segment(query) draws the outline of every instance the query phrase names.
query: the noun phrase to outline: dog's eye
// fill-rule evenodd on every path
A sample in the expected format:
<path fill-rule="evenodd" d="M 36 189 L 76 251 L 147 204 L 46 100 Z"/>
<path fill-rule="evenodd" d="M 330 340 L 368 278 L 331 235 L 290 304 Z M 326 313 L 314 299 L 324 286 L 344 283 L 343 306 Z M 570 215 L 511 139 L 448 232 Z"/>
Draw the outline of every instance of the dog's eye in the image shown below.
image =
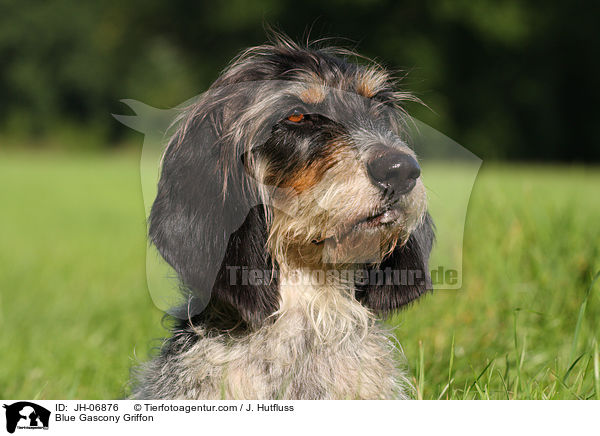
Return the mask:
<path fill-rule="evenodd" d="M 298 123 L 304 120 L 305 116 L 304 114 L 299 111 L 296 110 L 286 118 L 289 121 L 294 123 Z"/>

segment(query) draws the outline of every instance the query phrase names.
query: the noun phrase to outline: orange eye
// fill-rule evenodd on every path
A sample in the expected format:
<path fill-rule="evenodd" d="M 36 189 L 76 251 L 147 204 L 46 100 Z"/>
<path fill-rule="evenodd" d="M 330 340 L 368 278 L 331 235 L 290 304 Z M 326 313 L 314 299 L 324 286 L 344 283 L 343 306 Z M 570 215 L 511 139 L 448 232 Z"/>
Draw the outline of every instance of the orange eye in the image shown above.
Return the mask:
<path fill-rule="evenodd" d="M 290 121 L 296 123 L 301 122 L 304 118 L 304 114 L 296 112 L 286 118 Z"/>

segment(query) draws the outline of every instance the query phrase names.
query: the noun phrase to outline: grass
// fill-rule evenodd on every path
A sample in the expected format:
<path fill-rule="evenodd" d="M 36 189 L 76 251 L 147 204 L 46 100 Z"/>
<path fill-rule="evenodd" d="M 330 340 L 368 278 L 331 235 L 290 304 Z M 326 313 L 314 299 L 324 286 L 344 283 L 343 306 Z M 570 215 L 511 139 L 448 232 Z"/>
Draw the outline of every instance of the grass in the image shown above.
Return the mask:
<path fill-rule="evenodd" d="M 600 184 L 600 170 L 591 168 L 517 166 L 488 166 L 484 164 L 471 197 L 465 230 L 463 288 L 458 291 L 438 291 L 392 320 L 415 378 L 419 397 L 461 399 L 569 399 L 598 397 L 598 340 L 600 336 L 600 282 L 592 282 L 600 268 L 600 228 L 597 223 L 600 210 L 597 191 Z"/>
<path fill-rule="evenodd" d="M 0 154 L 0 195 L 2 230 L 0 237 L 0 346 L 2 351 L 0 378 L 0 397 L 56 399 L 69 398 L 113 398 L 122 396 L 134 354 L 143 359 L 148 349 L 149 339 L 162 335 L 160 324 L 161 314 L 152 304 L 145 286 L 144 260 L 145 252 L 145 222 L 136 155 L 97 156 L 93 155 L 70 156 L 30 153 Z"/>
<path fill-rule="evenodd" d="M 597 168 L 516 166 L 483 166 L 471 198 L 465 231 L 463 287 L 460 291 L 437 291 L 396 316 L 392 323 L 403 346 L 419 399 L 557 399 L 600 398 L 600 280 L 592 281 L 600 266 L 600 203 L 598 199 L 600 172 Z M 162 313 L 152 305 L 145 283 L 145 222 L 136 153 L 74 155 L 0 151 L 0 332 L 0 398 L 60 399 L 65 398 L 116 398 L 125 395 L 130 366 L 136 360 L 143 360 L 164 332 L 160 324 Z"/>

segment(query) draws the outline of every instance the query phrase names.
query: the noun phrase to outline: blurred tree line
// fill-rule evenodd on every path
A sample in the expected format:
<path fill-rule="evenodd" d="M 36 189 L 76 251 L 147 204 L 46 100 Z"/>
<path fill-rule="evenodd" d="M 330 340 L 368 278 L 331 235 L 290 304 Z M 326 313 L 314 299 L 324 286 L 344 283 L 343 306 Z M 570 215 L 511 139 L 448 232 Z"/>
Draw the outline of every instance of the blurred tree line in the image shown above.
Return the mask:
<path fill-rule="evenodd" d="M 272 24 L 297 40 L 305 39 L 309 28 L 312 39 L 328 36 L 341 37 L 335 43 L 352 47 L 394 69 L 409 71 L 403 86 L 417 94 L 431 109 L 411 104 L 409 110 L 417 117 L 486 159 L 541 160 L 591 162 L 600 160 L 600 130 L 597 125 L 600 69 L 600 3 L 579 1 L 453 0 L 370 0 L 294 1 L 288 0 L 169 1 L 149 0 L 85 2 L 70 0 L 21 1 L 0 0 L 0 139 L 16 136 L 33 140 L 64 130 L 79 129 L 99 144 L 113 145 L 129 133 L 109 115 L 126 111 L 118 100 L 129 97 L 162 108 L 172 107 L 205 90 L 231 58 L 242 48 L 265 42 L 264 23 Z M 94 141 L 81 140 L 81 148 Z"/>

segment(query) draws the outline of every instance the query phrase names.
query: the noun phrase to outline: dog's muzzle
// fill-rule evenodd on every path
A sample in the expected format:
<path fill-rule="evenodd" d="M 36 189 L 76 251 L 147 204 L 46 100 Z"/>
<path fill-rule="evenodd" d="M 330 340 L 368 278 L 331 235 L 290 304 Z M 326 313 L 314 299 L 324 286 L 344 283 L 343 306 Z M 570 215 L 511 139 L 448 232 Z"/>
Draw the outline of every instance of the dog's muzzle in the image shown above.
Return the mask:
<path fill-rule="evenodd" d="M 378 144 L 374 146 L 370 157 L 366 164 L 369 176 L 374 185 L 378 186 L 387 195 L 392 198 L 396 198 L 409 192 L 413 189 L 421 172 L 420 166 L 412 156 L 401 151 L 391 148 L 387 146 Z"/>

